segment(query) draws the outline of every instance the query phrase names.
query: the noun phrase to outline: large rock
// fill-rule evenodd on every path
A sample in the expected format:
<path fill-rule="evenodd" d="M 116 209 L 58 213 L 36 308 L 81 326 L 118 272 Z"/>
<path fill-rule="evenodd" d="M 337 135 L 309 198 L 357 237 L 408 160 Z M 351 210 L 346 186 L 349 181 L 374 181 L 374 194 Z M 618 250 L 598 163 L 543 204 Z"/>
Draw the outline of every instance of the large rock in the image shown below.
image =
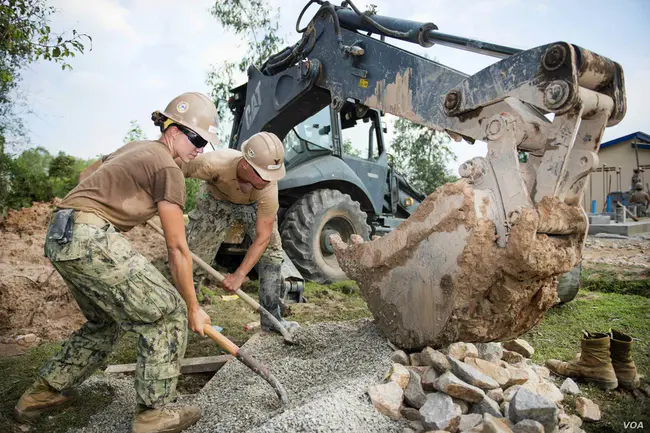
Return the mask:
<path fill-rule="evenodd" d="M 473 404 L 470 410 L 471 413 L 476 413 L 483 414 L 487 413 L 493 416 L 498 417 L 502 417 L 501 409 L 498 403 L 486 396 L 481 402 Z"/>
<path fill-rule="evenodd" d="M 483 432 L 486 433 L 513 433 L 513 432 L 508 423 L 507 419 L 500 417 L 495 417 L 489 414 L 490 413 L 485 413 L 483 419 L 483 426 L 484 424 Z"/>
<path fill-rule="evenodd" d="M 439 376 L 434 367 L 428 366 L 425 370 L 421 377 L 422 388 L 426 391 L 434 391 L 435 389 L 434 383 Z"/>
<path fill-rule="evenodd" d="M 468 414 L 466 415 L 461 415 L 458 430 L 461 432 L 465 432 L 471 429 L 483 421 L 483 414 Z"/>
<path fill-rule="evenodd" d="M 470 366 L 476 369 L 482 373 L 488 375 L 498 383 L 500 387 L 504 387 L 510 379 L 510 375 L 508 372 L 508 370 L 494 363 L 489 362 L 479 358 L 466 358 L 465 363 Z"/>
<path fill-rule="evenodd" d="M 548 380 L 540 378 L 540 381 L 537 385 L 537 393 L 542 396 L 555 403 L 558 403 L 564 399 L 564 395 L 557 386 Z"/>
<path fill-rule="evenodd" d="M 489 362 L 496 363 L 501 360 L 503 352 L 502 346 L 498 343 L 476 343 L 475 346 L 477 347 L 479 358 Z"/>
<path fill-rule="evenodd" d="M 408 384 L 410 376 L 410 372 L 404 365 L 393 363 L 391 369 L 388 374 L 388 379 L 393 382 L 397 383 L 404 390 Z"/>
<path fill-rule="evenodd" d="M 499 404 L 504 401 L 504 392 L 501 388 L 497 388 L 497 389 L 490 390 L 487 392 L 487 396 Z"/>
<path fill-rule="evenodd" d="M 451 397 L 443 393 L 433 393 L 428 395 L 425 404 L 420 408 L 421 420 L 425 429 L 432 430 L 446 430 L 452 432 L 456 430 L 460 421 L 460 415 L 457 414 Z"/>
<path fill-rule="evenodd" d="M 409 380 L 406 388 L 404 392 L 404 401 L 410 406 L 414 408 L 419 409 L 423 406 L 426 400 L 426 396 L 422 387 L 421 381 L 421 377 L 415 372 L 411 371 Z"/>
<path fill-rule="evenodd" d="M 589 399 L 582 397 L 578 397 L 575 402 L 576 406 L 576 410 L 580 417 L 585 421 L 592 422 L 599 421 L 601 418 L 601 414 L 599 406 Z"/>
<path fill-rule="evenodd" d="M 368 392 L 373 406 L 381 413 L 395 420 L 400 419 L 400 408 L 402 404 L 403 396 L 403 389 L 396 383 L 391 381 L 385 384 L 373 385 L 369 387 Z"/>
<path fill-rule="evenodd" d="M 527 371 L 521 368 L 515 367 L 508 364 L 504 364 L 508 366 L 506 368 L 510 377 L 504 388 L 508 388 L 517 385 L 522 385 L 526 383 L 529 379 L 529 375 Z"/>
<path fill-rule="evenodd" d="M 446 353 L 453 358 L 457 360 L 462 361 L 467 357 L 478 357 L 478 351 L 475 345 L 471 343 L 456 342 L 449 345 L 446 350 Z"/>
<path fill-rule="evenodd" d="M 438 378 L 434 384 L 435 389 L 462 400 L 475 403 L 479 402 L 485 398 L 485 394 L 484 391 L 477 387 L 468 384 L 457 377 L 451 372 L 447 372 Z"/>
<path fill-rule="evenodd" d="M 504 349 L 518 353 L 526 358 L 531 358 L 534 353 L 534 348 L 526 341 L 522 339 L 517 339 L 515 340 L 507 341 L 502 344 Z"/>
<path fill-rule="evenodd" d="M 504 349 L 502 356 L 502 360 L 510 364 L 514 364 L 519 363 L 524 361 L 524 356 L 516 352 Z"/>
<path fill-rule="evenodd" d="M 525 388 L 521 388 L 514 396 L 509 404 L 509 417 L 513 422 L 517 423 L 523 420 L 530 419 L 540 422 L 544 427 L 546 433 L 552 433 L 557 426 L 558 422 L 558 417 L 559 411 L 555 403 L 539 395 L 532 392 Z"/>
<path fill-rule="evenodd" d="M 581 392 L 577 384 L 570 378 L 566 378 L 564 382 L 562 384 L 560 388 L 560 391 L 565 394 L 576 395 L 580 394 Z"/>
<path fill-rule="evenodd" d="M 544 433 L 544 426 L 537 421 L 529 419 L 523 420 L 517 423 L 512 429 L 514 433 Z"/>
<path fill-rule="evenodd" d="M 448 355 L 448 359 L 451 365 L 451 371 L 460 379 L 472 385 L 486 390 L 499 388 L 501 386 L 495 380 L 471 366 L 461 361 L 459 361 Z"/>
<path fill-rule="evenodd" d="M 401 350 L 397 350 L 399 351 L 394 351 L 391 355 L 391 362 L 407 366 L 409 365 L 409 358 L 407 354 L 403 351 Z"/>
<path fill-rule="evenodd" d="M 442 353 L 429 347 L 425 347 L 420 354 L 420 360 L 426 365 L 433 367 L 438 373 L 442 374 L 450 370 L 451 368 L 450 364 L 446 356 Z"/>

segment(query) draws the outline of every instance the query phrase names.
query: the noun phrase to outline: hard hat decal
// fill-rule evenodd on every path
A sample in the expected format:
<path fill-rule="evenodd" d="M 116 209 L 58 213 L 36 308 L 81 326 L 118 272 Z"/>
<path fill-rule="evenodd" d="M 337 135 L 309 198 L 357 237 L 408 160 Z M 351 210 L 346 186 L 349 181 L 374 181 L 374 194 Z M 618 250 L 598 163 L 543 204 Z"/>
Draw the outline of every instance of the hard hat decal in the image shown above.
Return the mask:
<path fill-rule="evenodd" d="M 247 151 L 247 155 L 251 158 L 255 157 L 255 153 L 252 148 L 251 150 L 250 147 Z"/>
<path fill-rule="evenodd" d="M 277 164 L 275 165 L 269 165 L 268 164 L 267 169 L 272 170 L 276 170 L 281 168 L 282 166 L 281 164 Z"/>
<path fill-rule="evenodd" d="M 178 103 L 176 109 L 179 113 L 184 113 L 189 109 L 189 105 L 187 102 L 183 101 L 182 101 Z"/>
<path fill-rule="evenodd" d="M 216 126 L 212 125 L 210 125 L 208 129 L 208 132 L 211 133 L 217 133 L 218 130 Z"/>

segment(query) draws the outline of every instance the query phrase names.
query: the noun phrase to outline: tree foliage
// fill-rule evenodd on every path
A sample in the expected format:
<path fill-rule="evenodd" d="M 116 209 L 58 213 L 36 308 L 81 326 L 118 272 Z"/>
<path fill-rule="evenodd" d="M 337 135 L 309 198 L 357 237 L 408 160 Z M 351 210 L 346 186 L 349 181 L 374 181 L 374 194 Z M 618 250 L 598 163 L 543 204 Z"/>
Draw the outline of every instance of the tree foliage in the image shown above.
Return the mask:
<path fill-rule="evenodd" d="M 212 67 L 207 76 L 207 84 L 212 88 L 211 95 L 216 104 L 221 122 L 224 126 L 230 123 L 232 116 L 225 102 L 230 96 L 230 89 L 234 87 L 237 76 L 245 73 L 250 65 L 254 65 L 259 68 L 267 58 L 281 50 L 285 42 L 278 32 L 279 9 L 274 11 L 266 0 L 217 0 L 211 10 L 212 16 L 226 29 L 241 37 L 246 47 L 239 61 L 225 61 L 218 65 Z M 226 143 L 229 132 L 220 127 L 219 135 L 222 142 Z"/>
<path fill-rule="evenodd" d="M 397 119 L 395 123 L 395 136 L 391 144 L 393 168 L 405 176 L 408 182 L 417 189 L 428 195 L 440 186 L 455 179 L 446 167 L 447 162 L 456 159 L 449 146 L 450 140 L 447 135 L 416 124 L 404 119 Z"/>
<path fill-rule="evenodd" d="M 17 209 L 30 206 L 35 201 L 49 201 L 56 197 L 63 197 L 77 185 L 80 173 L 95 161 L 94 159 L 87 160 L 76 158 L 60 151 L 55 157 L 42 147 L 36 147 L 24 151 L 14 159 L 8 158 L 1 162 L 6 164 L 6 174 L 3 180 L 7 182 L 6 199 L 7 207 Z"/>
<path fill-rule="evenodd" d="M 124 144 L 134 141 L 147 140 L 147 136 L 141 127 L 136 120 L 130 120 L 130 128 L 127 132 L 123 139 Z"/>
<path fill-rule="evenodd" d="M 49 27 L 49 17 L 57 11 L 54 7 L 48 5 L 47 0 L 1 0 L 0 5 L 0 75 L 0 133 L 6 127 L 14 102 L 11 92 L 18 86 L 21 71 L 31 63 L 41 60 L 52 61 L 61 65 L 62 70 L 72 69 L 67 59 L 74 57 L 76 53 L 83 53 L 87 43 L 91 42 L 90 36 L 72 30 L 71 34 L 61 33 L 56 33 Z"/>
<path fill-rule="evenodd" d="M 41 148 L 31 149 L 15 158 L 7 140 L 7 134 L 24 135 L 25 131 L 21 121 L 15 114 L 15 106 L 21 100 L 17 95 L 22 71 L 31 64 L 40 60 L 50 61 L 59 64 L 63 70 L 72 69 L 68 60 L 85 51 L 87 44 L 91 43 L 91 37 L 73 30 L 68 33 L 57 33 L 50 28 L 50 17 L 57 11 L 45 0 L 0 0 L 0 210 L 0 219 L 9 207 L 29 206 L 33 200 L 49 200 L 55 194 L 60 194 L 69 189 L 73 182 L 69 177 L 70 167 L 79 165 L 79 160 L 72 161 L 62 154 L 53 157 L 45 150 Z M 53 161 L 56 175 L 48 180 L 47 174 Z"/>

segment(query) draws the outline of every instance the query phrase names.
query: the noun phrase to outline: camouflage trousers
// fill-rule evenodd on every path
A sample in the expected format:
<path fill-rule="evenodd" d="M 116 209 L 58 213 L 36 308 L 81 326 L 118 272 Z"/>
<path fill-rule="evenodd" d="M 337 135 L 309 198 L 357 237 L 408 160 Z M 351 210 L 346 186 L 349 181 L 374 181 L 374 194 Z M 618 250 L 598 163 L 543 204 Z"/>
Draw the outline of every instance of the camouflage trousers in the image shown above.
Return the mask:
<path fill-rule="evenodd" d="M 87 320 L 85 324 L 71 336 L 61 349 L 42 366 L 40 374 L 56 390 L 68 389 L 80 384 L 100 366 L 124 332 L 129 331 L 138 334 L 135 386 L 137 403 L 149 407 L 159 407 L 175 399 L 177 379 L 180 373 L 180 361 L 185 353 L 188 329 L 186 305 L 177 291 L 147 259 L 131 247 L 130 243 L 109 224 L 102 228 L 87 224 L 74 224 L 72 241 L 64 245 L 46 239 L 45 254 L 66 282 Z"/>
<path fill-rule="evenodd" d="M 244 226 L 244 231 L 254 240 L 256 236 L 257 204 L 242 205 L 216 199 L 209 193 L 206 184 L 202 182 L 197 192 L 196 207 L 189 214 L 189 223 L 186 231 L 188 244 L 191 251 L 209 264 L 213 264 L 215 256 L 233 223 L 238 222 Z M 283 251 L 276 218 L 268 245 L 259 262 L 278 264 L 283 264 Z M 202 279 L 208 274 L 195 264 L 194 269 L 195 279 Z"/>

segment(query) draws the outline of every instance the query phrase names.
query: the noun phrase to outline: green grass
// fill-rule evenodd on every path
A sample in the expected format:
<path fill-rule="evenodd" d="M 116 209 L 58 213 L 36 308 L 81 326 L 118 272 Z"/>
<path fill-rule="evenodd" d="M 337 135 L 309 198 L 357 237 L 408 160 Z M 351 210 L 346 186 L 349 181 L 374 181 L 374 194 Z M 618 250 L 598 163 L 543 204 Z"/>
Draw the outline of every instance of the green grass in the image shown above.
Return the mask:
<path fill-rule="evenodd" d="M 607 265 L 595 266 L 593 264 L 588 267 L 583 268 L 581 279 L 581 287 L 586 290 L 599 292 L 624 294 L 644 296 L 650 299 L 650 270 L 645 270 L 641 271 L 622 268 L 618 269 Z"/>
<path fill-rule="evenodd" d="M 592 292 L 581 290 L 574 301 L 553 308 L 546 313 L 541 323 L 523 336 L 535 349 L 534 362 L 543 365 L 546 359 L 571 360 L 580 349 L 580 341 L 583 329 L 592 332 L 606 332 L 613 328 L 626 333 L 636 339 L 632 354 L 640 374 L 650 377 L 650 298 L 625 294 Z M 630 394 L 618 391 L 603 391 L 588 385 L 581 386 L 584 396 L 599 404 L 603 418 L 599 423 L 586 424 L 582 427 L 589 433 L 619 432 L 624 430 L 623 425 L 625 421 L 643 421 L 645 426 L 650 426 L 650 401 L 635 401 Z M 575 413 L 575 398 L 567 398 L 564 404 L 569 413 Z"/>
<path fill-rule="evenodd" d="M 327 322 L 336 322 L 352 320 L 372 316 L 365 302 L 359 294 L 359 290 L 356 284 L 351 281 L 343 281 L 326 286 L 308 282 L 303 293 L 309 303 L 291 304 L 288 319 L 304 324 Z"/>

